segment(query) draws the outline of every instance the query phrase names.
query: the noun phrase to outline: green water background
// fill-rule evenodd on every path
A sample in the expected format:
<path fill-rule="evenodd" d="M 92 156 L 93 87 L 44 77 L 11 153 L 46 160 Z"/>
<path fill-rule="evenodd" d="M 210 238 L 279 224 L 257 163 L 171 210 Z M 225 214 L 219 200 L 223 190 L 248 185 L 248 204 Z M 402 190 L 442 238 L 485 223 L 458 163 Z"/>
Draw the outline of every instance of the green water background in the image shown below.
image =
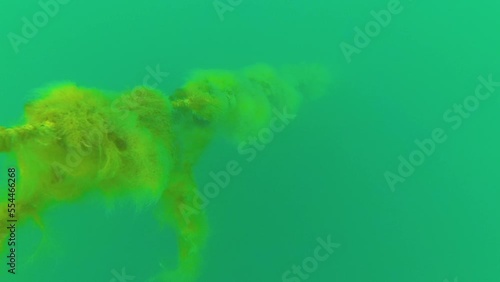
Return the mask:
<path fill-rule="evenodd" d="M 11 32 L 21 34 L 23 16 L 30 18 L 41 8 L 37 3 L 0 3 L 0 105 L 0 125 L 9 126 L 19 122 L 24 104 L 36 88 L 58 81 L 74 81 L 80 85 L 119 91 L 141 84 L 148 68 L 158 66 L 171 74 L 157 87 L 167 93 L 183 84 L 190 70 L 197 68 L 235 69 L 259 62 L 275 65 L 318 61 L 336 73 L 329 96 L 309 105 L 251 162 L 246 162 L 236 149 L 220 141 L 212 146 L 196 170 L 197 180 L 201 185 L 210 181 L 209 173 L 223 168 L 229 160 L 238 160 L 243 169 L 207 208 L 212 233 L 205 250 L 200 281 L 282 281 L 282 274 L 314 253 L 317 238 L 330 236 L 341 246 L 310 275 L 309 281 L 431 282 L 454 281 L 500 281 L 499 177 L 500 157 L 498 126 L 500 111 L 499 90 L 481 104 L 456 131 L 442 118 L 444 112 L 474 93 L 480 75 L 500 81 L 500 41 L 497 34 L 499 5 L 491 1 L 401 1 L 403 10 L 348 64 L 339 46 L 342 41 L 352 45 L 356 26 L 363 28 L 373 18 L 369 11 L 386 9 L 388 1 L 244 1 L 220 19 L 211 1 L 177 1 L 113 2 L 71 0 L 15 54 L 7 36 Z M 110 212 L 91 195 L 77 204 L 55 206 L 43 215 L 53 243 L 29 261 L 43 233 L 31 222 L 18 230 L 18 275 L 7 275 L 5 263 L 0 270 L 0 281 L 111 281 L 114 271 L 123 269 L 137 281 L 144 281 L 161 271 L 160 260 L 165 267 L 174 263 L 177 252 L 174 235 L 169 227 L 158 227 L 148 210 L 138 215 L 132 207 L 122 207 Z M 394 193 L 389 188 L 383 173 L 397 170 L 399 155 L 407 156 L 417 148 L 413 141 L 430 137 L 434 128 L 442 128 L 449 138 L 403 183 L 397 184 Z M 0 169 L 6 171 L 11 162 L 3 158 Z M 0 173 L 2 183 L 6 183 L 6 173 Z"/>

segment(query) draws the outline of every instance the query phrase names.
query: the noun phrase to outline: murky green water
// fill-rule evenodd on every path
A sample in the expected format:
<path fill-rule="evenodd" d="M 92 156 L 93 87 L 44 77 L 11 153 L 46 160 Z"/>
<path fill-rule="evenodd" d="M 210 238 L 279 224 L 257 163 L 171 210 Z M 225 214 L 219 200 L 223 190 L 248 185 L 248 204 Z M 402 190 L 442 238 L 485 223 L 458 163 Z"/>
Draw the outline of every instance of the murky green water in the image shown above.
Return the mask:
<path fill-rule="evenodd" d="M 301 1 L 297 0 L 259 1 L 222 1 L 215 6 L 212 1 L 182 1 L 156 0 L 143 2 L 61 1 L 44 11 L 44 0 L 39 3 L 0 3 L 0 35 L 0 125 L 11 126 L 19 123 L 24 103 L 30 99 L 33 89 L 58 81 L 73 81 L 81 85 L 119 91 L 141 84 L 151 69 L 159 68 L 170 75 L 157 79 L 157 88 L 168 93 L 183 84 L 189 71 L 198 68 L 236 69 L 259 62 L 275 65 L 314 62 L 324 64 L 335 74 L 329 96 L 304 106 L 300 114 L 249 162 L 234 146 L 221 141 L 214 143 L 195 170 L 198 183 L 211 182 L 210 172 L 222 170 L 230 160 L 238 160 L 243 170 L 206 208 L 212 233 L 203 252 L 204 262 L 199 281 L 284 282 L 314 281 L 427 282 L 494 282 L 500 280 L 500 178 L 500 136 L 497 125 L 500 118 L 500 41 L 497 35 L 499 5 L 491 1 Z M 168 227 L 157 226 L 152 209 L 136 213 L 133 206 L 123 205 L 110 212 L 94 194 L 76 203 L 55 206 L 44 213 L 46 229 L 45 234 L 32 221 L 18 229 L 17 275 L 7 274 L 6 256 L 1 260 L 0 281 L 52 282 L 67 281 L 146 281 L 164 268 L 176 263 L 177 249 L 174 234 Z M 3 157 L 0 163 L 1 186 L 6 192 L 7 167 L 17 165 Z M 50 239 L 40 244 L 43 233 Z M 332 244 L 324 249 L 325 242 L 330 240 Z"/>

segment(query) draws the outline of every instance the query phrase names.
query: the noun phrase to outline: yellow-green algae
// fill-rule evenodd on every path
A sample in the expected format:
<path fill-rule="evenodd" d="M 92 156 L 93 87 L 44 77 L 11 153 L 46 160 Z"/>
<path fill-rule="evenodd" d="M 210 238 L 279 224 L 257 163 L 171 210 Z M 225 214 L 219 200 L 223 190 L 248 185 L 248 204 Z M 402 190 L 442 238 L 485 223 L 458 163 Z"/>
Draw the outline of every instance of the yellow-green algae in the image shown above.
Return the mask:
<path fill-rule="evenodd" d="M 204 245 L 207 234 L 207 225 L 203 211 L 190 212 L 189 207 L 197 198 L 197 187 L 193 175 L 193 168 L 205 149 L 216 135 L 223 135 L 239 143 L 268 125 L 275 109 L 286 109 L 291 113 L 296 113 L 302 101 L 319 96 L 326 91 L 328 75 L 322 68 L 315 66 L 288 67 L 279 71 L 265 64 L 259 64 L 240 71 L 210 70 L 195 71 L 184 85 L 169 96 L 143 86 L 118 95 L 81 87 L 70 83 L 59 85 L 40 91 L 39 97 L 25 106 L 25 124 L 11 128 L 0 127 L 0 151 L 12 154 L 17 159 L 20 175 L 16 198 L 17 217 L 20 223 L 33 216 L 41 226 L 40 214 L 52 204 L 77 200 L 91 190 L 101 191 L 109 199 L 115 199 L 122 195 L 132 195 L 138 205 L 157 203 L 159 219 L 174 227 L 178 236 L 179 252 L 179 264 L 176 270 L 158 274 L 153 281 L 192 281 L 196 279 L 200 260 L 200 248 Z M 7 230 L 0 231 L 1 248 L 5 246 Z M 1 211 L 0 220 L 6 220 L 6 211 Z"/>

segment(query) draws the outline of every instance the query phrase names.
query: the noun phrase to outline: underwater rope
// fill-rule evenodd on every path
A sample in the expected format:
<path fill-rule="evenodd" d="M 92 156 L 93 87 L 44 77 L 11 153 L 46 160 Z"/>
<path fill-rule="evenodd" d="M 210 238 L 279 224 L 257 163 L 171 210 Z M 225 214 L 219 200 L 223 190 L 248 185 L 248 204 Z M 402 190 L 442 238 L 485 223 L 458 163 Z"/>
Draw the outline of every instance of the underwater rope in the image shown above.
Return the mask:
<path fill-rule="evenodd" d="M 20 171 L 20 180 L 17 197 L 18 220 L 22 222 L 29 217 L 38 217 L 50 204 L 75 200 L 95 188 L 111 199 L 121 194 L 132 194 L 139 205 L 158 202 L 160 219 L 169 222 L 176 230 L 179 247 L 179 265 L 176 273 L 166 272 L 159 275 L 156 281 L 191 281 L 196 279 L 200 256 L 198 248 L 205 243 L 207 232 L 207 223 L 203 213 L 193 213 L 187 221 L 184 207 L 192 203 L 197 196 L 197 187 L 193 175 L 193 168 L 208 145 L 217 135 L 224 135 L 238 142 L 244 140 L 268 124 L 275 108 L 286 109 L 292 113 L 297 111 L 302 101 L 325 92 L 329 77 L 323 69 L 318 67 L 291 67 L 278 71 L 267 65 L 254 65 L 241 71 L 205 70 L 194 72 L 185 85 L 168 96 L 158 91 L 142 87 L 117 95 L 108 94 L 96 89 L 87 89 L 71 84 L 60 85 L 41 91 L 39 98 L 27 104 L 25 108 L 25 125 L 9 128 L 0 127 L 0 152 L 9 153 L 17 160 Z M 3 248 L 7 234 L 4 227 L 0 232 L 0 252 Z M 6 219 L 7 215 L 3 210 L 0 214 L 0 220 Z"/>

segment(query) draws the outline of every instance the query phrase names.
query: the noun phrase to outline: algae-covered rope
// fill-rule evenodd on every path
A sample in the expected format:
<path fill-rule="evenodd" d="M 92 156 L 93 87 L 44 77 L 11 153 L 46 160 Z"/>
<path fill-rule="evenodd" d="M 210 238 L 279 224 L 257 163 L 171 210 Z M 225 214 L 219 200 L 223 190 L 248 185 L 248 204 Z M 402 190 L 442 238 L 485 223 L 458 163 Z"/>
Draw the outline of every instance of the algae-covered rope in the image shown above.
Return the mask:
<path fill-rule="evenodd" d="M 25 107 L 25 124 L 10 128 L 0 127 L 0 152 L 9 152 L 18 160 L 19 174 L 23 177 L 18 186 L 18 198 L 25 216 L 20 219 L 24 222 L 29 215 L 42 219 L 41 213 L 54 203 L 71 201 L 82 197 L 90 191 L 98 190 L 109 198 L 119 198 L 125 194 L 134 199 L 139 207 L 157 203 L 160 220 L 168 222 L 177 234 L 179 245 L 179 261 L 177 270 L 166 270 L 158 275 L 158 281 L 193 281 L 198 274 L 201 255 L 199 249 L 205 244 L 207 233 L 206 217 L 200 201 L 200 193 L 204 193 L 204 187 L 197 188 L 193 172 L 194 167 L 212 140 L 220 135 L 239 143 L 244 141 L 272 125 L 277 112 L 296 113 L 303 101 L 322 93 L 325 88 L 325 78 L 320 69 L 312 69 L 279 71 L 267 65 L 257 65 L 239 71 L 207 70 L 195 72 L 187 82 L 171 95 L 142 87 L 114 96 L 98 89 L 88 89 L 72 84 L 58 85 L 41 92 L 39 97 Z M 4 244 L 5 237 L 0 228 L 0 244 Z M 0 219 L 6 215 L 0 210 Z"/>
<path fill-rule="evenodd" d="M 9 152 L 13 150 L 13 146 L 21 142 L 32 139 L 35 139 L 44 135 L 48 133 L 52 129 L 54 125 L 50 122 L 46 122 L 38 125 L 33 125 L 29 124 L 10 128 L 0 127 L 0 152 Z"/>

